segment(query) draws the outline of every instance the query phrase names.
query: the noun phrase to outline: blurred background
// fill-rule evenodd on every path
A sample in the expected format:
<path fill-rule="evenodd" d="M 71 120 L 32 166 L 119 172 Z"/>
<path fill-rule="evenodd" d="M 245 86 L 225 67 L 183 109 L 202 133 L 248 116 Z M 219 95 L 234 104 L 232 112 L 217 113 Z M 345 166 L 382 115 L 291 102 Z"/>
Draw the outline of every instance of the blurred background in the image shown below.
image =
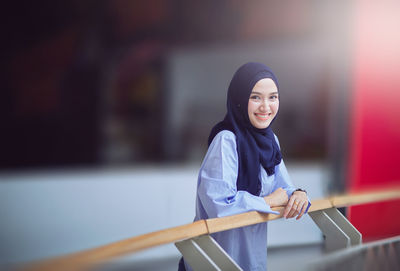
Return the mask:
<path fill-rule="evenodd" d="M 326 158 L 330 98 L 334 93 L 331 82 L 341 80 L 336 73 L 348 67 L 349 30 L 348 25 L 351 4 L 346 2 L 335 4 L 313 1 L 275 3 L 266 1 L 245 4 L 240 1 L 175 1 L 157 0 L 144 3 L 138 1 L 67 1 L 39 3 L 8 4 L 6 38 L 2 46 L 6 65 L 6 99 L 2 99 L 7 118 L 7 127 L 2 134 L 3 169 L 22 169 L 94 166 L 148 163 L 199 161 L 206 150 L 205 142 L 211 127 L 224 116 L 227 86 L 235 70 L 244 62 L 258 60 L 267 64 L 279 75 L 282 95 L 282 108 L 275 129 L 285 143 L 285 155 L 291 159 L 320 160 Z M 341 17 L 341 23 L 335 18 L 339 12 Z"/>
<path fill-rule="evenodd" d="M 193 218 L 197 172 L 207 148 L 207 138 L 213 125 L 224 117 L 227 87 L 236 69 L 245 62 L 256 61 L 266 63 L 276 74 L 280 84 L 280 112 L 272 127 L 280 140 L 282 151 L 294 183 L 307 189 L 312 199 L 337 193 L 397 185 L 400 144 L 399 112 L 400 68 L 400 4 L 393 0 L 375 1 L 315 1 L 205 1 L 151 0 L 147 1 L 104 0 L 100 1 L 8 1 L 2 9 L 2 89 L 0 98 L 2 126 L 0 136 L 0 263 L 4 265 L 78 251 L 136 235 L 191 222 Z M 400 206 L 398 201 L 387 204 L 375 204 L 349 210 L 348 215 L 367 240 L 400 234 L 400 222 L 396 219 L 387 225 L 371 221 L 372 214 L 385 213 L 389 219 L 391 212 Z M 307 219 L 299 225 L 288 222 L 271 223 L 269 246 L 319 245 L 322 241 L 320 231 Z M 173 266 L 179 255 L 171 245 L 140 254 L 135 260 L 145 260 L 169 256 Z M 300 238 L 297 233 L 281 238 L 282 232 L 294 230 L 305 233 Z"/>

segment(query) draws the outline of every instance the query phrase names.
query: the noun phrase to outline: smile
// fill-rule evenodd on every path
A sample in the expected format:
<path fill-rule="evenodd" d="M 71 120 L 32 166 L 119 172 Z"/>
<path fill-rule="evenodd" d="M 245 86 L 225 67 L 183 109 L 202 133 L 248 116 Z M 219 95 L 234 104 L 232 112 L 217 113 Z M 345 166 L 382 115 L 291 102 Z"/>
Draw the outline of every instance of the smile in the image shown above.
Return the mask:
<path fill-rule="evenodd" d="M 260 120 L 263 120 L 264 121 L 269 119 L 270 114 L 265 114 L 255 113 L 256 118 Z"/>

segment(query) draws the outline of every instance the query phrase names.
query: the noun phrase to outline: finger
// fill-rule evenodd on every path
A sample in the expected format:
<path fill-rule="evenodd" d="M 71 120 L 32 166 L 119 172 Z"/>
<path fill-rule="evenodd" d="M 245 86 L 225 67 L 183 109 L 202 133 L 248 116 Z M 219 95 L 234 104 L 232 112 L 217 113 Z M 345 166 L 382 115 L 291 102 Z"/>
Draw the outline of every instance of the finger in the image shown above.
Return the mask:
<path fill-rule="evenodd" d="M 287 218 L 292 218 L 296 215 L 298 204 L 298 202 L 296 201 L 294 201 L 293 205 L 287 216 Z"/>
<path fill-rule="evenodd" d="M 283 217 L 286 218 L 287 218 L 287 216 L 292 208 L 294 202 L 294 198 L 292 197 L 291 197 L 288 202 L 285 209 Z"/>
<path fill-rule="evenodd" d="M 308 199 L 306 196 L 303 200 L 302 208 L 300 212 L 299 211 L 299 216 L 295 219 L 297 220 L 301 218 L 304 214 L 307 209 L 308 205 Z"/>
<path fill-rule="evenodd" d="M 299 214 L 296 219 L 297 220 L 298 220 L 304 215 L 306 208 L 308 204 L 308 202 L 304 202 L 301 210 L 299 213 Z"/>
<path fill-rule="evenodd" d="M 286 205 L 283 215 L 284 218 L 288 218 L 287 217 L 291 209 L 291 206 L 287 205 Z"/>
<path fill-rule="evenodd" d="M 298 213 L 297 207 L 298 209 L 298 203 L 297 205 L 293 205 L 293 206 L 288 215 L 288 218 L 292 218 L 296 216 Z"/>
<path fill-rule="evenodd" d="M 291 199 L 290 198 L 285 208 L 283 216 L 284 217 L 286 218 L 291 209 L 293 204 L 293 200 Z"/>
<path fill-rule="evenodd" d="M 297 215 L 301 212 L 302 209 L 304 204 L 303 201 L 295 199 L 297 200 L 294 201 L 293 208 L 294 209 L 295 209 L 291 217 L 293 217 Z"/>
<path fill-rule="evenodd" d="M 293 217 L 295 214 L 296 211 L 293 207 L 288 214 L 286 218 L 293 218 Z"/>

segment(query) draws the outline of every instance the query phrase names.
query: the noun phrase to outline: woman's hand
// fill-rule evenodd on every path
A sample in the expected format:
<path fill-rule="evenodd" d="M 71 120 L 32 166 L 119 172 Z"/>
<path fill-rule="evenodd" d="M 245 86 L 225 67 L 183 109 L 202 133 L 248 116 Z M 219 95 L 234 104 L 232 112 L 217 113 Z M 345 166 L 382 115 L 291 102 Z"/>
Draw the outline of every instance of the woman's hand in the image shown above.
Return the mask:
<path fill-rule="evenodd" d="M 300 219 L 303 215 L 307 208 L 308 204 L 308 199 L 306 193 L 301 191 L 295 191 L 290 198 L 288 203 L 284 211 L 283 217 L 288 218 L 292 218 L 296 216 L 297 216 L 296 220 Z"/>
<path fill-rule="evenodd" d="M 265 202 L 272 207 L 283 206 L 287 204 L 288 200 L 287 192 L 283 188 L 279 188 L 267 196 L 264 197 Z"/>

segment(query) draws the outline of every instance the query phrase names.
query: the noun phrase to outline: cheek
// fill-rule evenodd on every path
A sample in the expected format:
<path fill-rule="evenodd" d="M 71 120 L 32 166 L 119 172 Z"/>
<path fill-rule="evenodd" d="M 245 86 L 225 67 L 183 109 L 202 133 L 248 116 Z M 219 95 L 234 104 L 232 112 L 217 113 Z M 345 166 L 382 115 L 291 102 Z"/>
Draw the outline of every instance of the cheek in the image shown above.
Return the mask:
<path fill-rule="evenodd" d="M 255 103 L 250 101 L 249 100 L 248 107 L 248 112 L 249 114 L 253 112 L 254 112 L 255 108 L 257 107 Z"/>
<path fill-rule="evenodd" d="M 272 105 L 272 106 L 275 112 L 277 112 L 279 108 L 279 102 L 277 102 Z"/>

